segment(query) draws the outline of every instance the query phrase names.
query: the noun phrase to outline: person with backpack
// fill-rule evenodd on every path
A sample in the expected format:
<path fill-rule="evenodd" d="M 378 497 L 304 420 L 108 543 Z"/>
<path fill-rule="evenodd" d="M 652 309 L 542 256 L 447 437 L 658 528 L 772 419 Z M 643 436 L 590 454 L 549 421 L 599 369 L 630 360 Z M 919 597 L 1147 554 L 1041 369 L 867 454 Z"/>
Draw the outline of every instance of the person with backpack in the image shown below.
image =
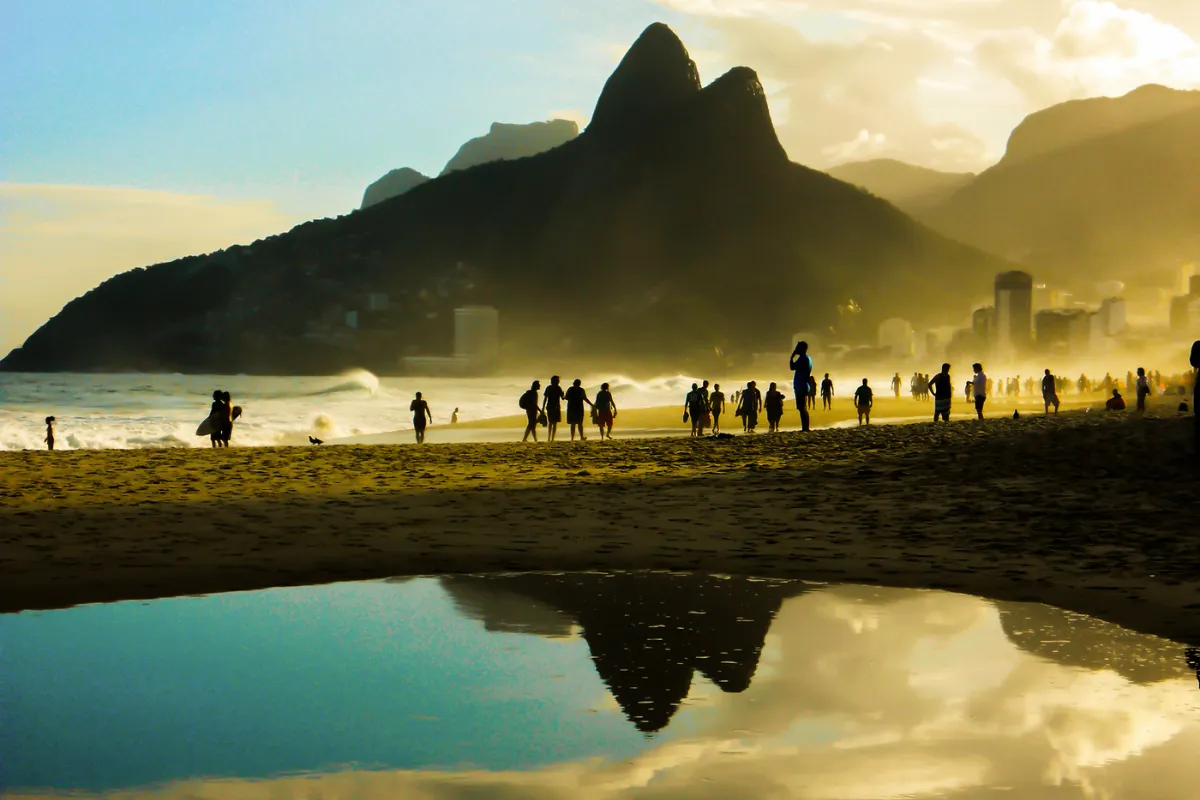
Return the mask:
<path fill-rule="evenodd" d="M 519 400 L 519 407 L 527 413 L 527 425 L 521 442 L 526 442 L 532 434 L 534 442 L 538 442 L 537 433 L 540 399 L 540 380 L 533 381 L 529 390 L 522 394 Z"/>

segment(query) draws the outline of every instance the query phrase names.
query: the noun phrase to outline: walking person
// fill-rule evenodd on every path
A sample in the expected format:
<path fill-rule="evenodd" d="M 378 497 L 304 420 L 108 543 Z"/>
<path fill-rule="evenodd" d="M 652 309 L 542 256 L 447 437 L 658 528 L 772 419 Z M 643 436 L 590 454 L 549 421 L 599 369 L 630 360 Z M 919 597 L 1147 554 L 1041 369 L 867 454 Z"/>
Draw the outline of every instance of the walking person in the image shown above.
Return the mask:
<path fill-rule="evenodd" d="M 1144 368 L 1140 367 L 1137 370 L 1136 393 L 1136 410 L 1140 413 L 1144 413 L 1146 405 L 1146 397 L 1150 395 L 1151 391 L 1150 385 Z"/>
<path fill-rule="evenodd" d="M 983 411 L 988 393 L 988 379 L 981 364 L 977 362 L 972 365 L 974 373 L 973 386 L 974 401 L 976 413 L 979 420 L 984 420 Z"/>
<path fill-rule="evenodd" d="M 720 433 L 720 418 L 725 409 L 725 395 L 721 392 L 719 384 L 714 384 L 712 393 L 710 394 L 709 403 L 712 419 L 712 432 L 714 436 Z"/>
<path fill-rule="evenodd" d="M 422 392 L 416 392 L 414 400 L 410 404 L 410 411 L 414 413 L 413 422 L 416 441 L 419 445 L 425 443 L 425 434 L 427 422 L 432 422 L 432 415 L 428 404 L 422 397 Z"/>
<path fill-rule="evenodd" d="M 854 396 L 854 401 L 858 415 L 858 421 L 859 425 L 863 425 L 865 420 L 865 424 L 870 425 L 870 413 L 873 406 L 873 390 L 869 387 L 867 378 L 863 378 L 861 384 L 856 390 Z"/>
<path fill-rule="evenodd" d="M 1046 368 L 1041 384 L 1041 388 L 1044 405 L 1044 413 L 1048 415 L 1050 407 L 1053 406 L 1055 415 L 1058 413 L 1060 402 L 1057 392 L 1057 381 L 1048 368 Z"/>
<path fill-rule="evenodd" d="M 816 379 L 814 375 L 810 374 L 808 380 L 808 384 L 806 394 L 806 398 L 809 410 L 811 411 L 816 409 L 816 400 L 818 388 Z"/>
<path fill-rule="evenodd" d="M 743 419 L 745 432 L 749 434 L 755 433 L 759 413 L 763 410 L 762 393 L 757 389 L 755 381 L 749 381 L 745 389 L 741 391 L 738 412 Z"/>
<path fill-rule="evenodd" d="M 597 412 L 597 422 L 600 432 L 601 441 L 612 438 L 612 430 L 617 410 L 613 397 L 609 390 L 609 383 L 603 383 L 596 397 L 594 407 Z"/>
<path fill-rule="evenodd" d="M 584 405 L 593 406 L 592 402 L 587 396 L 586 391 L 582 388 L 580 379 L 575 379 L 571 387 L 566 390 L 565 395 L 567 423 L 570 429 L 571 441 L 574 442 L 577 428 L 581 441 L 586 441 L 584 422 Z"/>
<path fill-rule="evenodd" d="M 832 398 L 834 394 L 834 386 L 829 373 L 825 373 L 821 385 L 822 410 L 832 410 Z"/>
<path fill-rule="evenodd" d="M 711 412 L 709 382 L 708 380 L 703 380 L 698 390 L 703 401 L 704 413 L 701 428 L 701 435 L 703 435 L 704 428 L 711 428 Z"/>
<path fill-rule="evenodd" d="M 55 416 L 48 416 L 45 418 L 46 430 L 46 435 L 44 440 L 47 445 L 49 451 L 53 451 L 55 442 L 54 430 Z"/>
<path fill-rule="evenodd" d="M 949 423 L 953 395 L 954 391 L 950 373 L 951 364 L 945 362 L 941 368 L 941 372 L 933 376 L 929 385 L 929 390 L 933 396 L 935 404 L 933 421 L 936 422 L 940 419 Z"/>
<path fill-rule="evenodd" d="M 552 377 L 543 394 L 542 410 L 547 420 L 547 441 L 555 441 L 557 426 L 562 418 L 562 404 L 565 398 L 565 394 L 560 384 L 560 377 L 556 375 Z"/>
<path fill-rule="evenodd" d="M 895 399 L 900 399 L 900 394 L 902 382 L 899 374 L 897 371 L 894 375 L 891 381 L 891 386 L 893 390 Z"/>
<path fill-rule="evenodd" d="M 459 420 L 459 409 L 457 406 L 454 410 L 450 419 L 450 425 L 458 424 Z"/>
<path fill-rule="evenodd" d="M 691 389 L 685 397 L 683 413 L 683 419 L 685 423 L 691 420 L 691 437 L 695 438 L 703 434 L 704 416 L 706 412 L 704 400 L 697 383 L 693 383 Z"/>
<path fill-rule="evenodd" d="M 794 373 L 793 386 L 797 408 L 801 418 L 801 429 L 806 432 L 810 430 L 810 419 L 807 402 L 809 383 L 813 369 L 813 359 L 807 354 L 808 344 L 804 341 L 799 341 L 796 345 L 790 358 L 789 364 L 790 368 Z"/>
<path fill-rule="evenodd" d="M 539 395 L 541 387 L 540 381 L 536 380 L 531 383 L 531 388 L 521 395 L 518 406 L 527 413 L 527 425 L 521 442 L 526 442 L 532 434 L 535 444 L 538 440 L 537 435 L 539 404 Z"/>
<path fill-rule="evenodd" d="M 778 432 L 784 408 L 785 395 L 778 391 L 776 382 L 770 383 L 764 399 L 764 406 L 769 425 L 769 432 Z"/>
<path fill-rule="evenodd" d="M 231 395 L 227 390 L 222 393 L 222 410 L 221 431 L 220 435 L 222 446 L 228 448 L 230 443 L 233 427 L 233 423 L 236 416 L 232 402 Z"/>

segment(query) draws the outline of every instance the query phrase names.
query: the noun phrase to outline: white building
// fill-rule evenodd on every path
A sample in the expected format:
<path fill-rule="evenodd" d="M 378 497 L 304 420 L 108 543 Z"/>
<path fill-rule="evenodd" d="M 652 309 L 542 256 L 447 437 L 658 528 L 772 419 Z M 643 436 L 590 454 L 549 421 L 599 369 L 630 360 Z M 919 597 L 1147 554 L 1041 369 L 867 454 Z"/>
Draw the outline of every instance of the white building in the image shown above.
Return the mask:
<path fill-rule="evenodd" d="M 455 309 L 455 358 L 468 359 L 481 366 L 495 364 L 499 358 L 498 311 L 494 308 L 486 306 L 468 306 Z"/>
<path fill-rule="evenodd" d="M 1099 314 L 1104 335 L 1111 337 L 1122 335 L 1127 327 L 1127 304 L 1124 298 L 1113 297 L 1104 300 L 1101 304 Z"/>
<path fill-rule="evenodd" d="M 878 330 L 878 343 L 880 347 L 890 349 L 894 357 L 908 358 L 914 355 L 915 345 L 915 336 L 911 324 L 906 320 L 899 318 L 890 318 L 881 323 Z"/>

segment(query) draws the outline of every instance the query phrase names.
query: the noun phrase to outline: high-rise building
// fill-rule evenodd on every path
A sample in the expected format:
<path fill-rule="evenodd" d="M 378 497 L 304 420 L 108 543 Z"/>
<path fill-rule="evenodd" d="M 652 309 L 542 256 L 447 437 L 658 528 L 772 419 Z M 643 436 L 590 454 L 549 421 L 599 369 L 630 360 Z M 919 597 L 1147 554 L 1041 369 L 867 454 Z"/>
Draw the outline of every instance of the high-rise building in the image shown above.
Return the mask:
<path fill-rule="evenodd" d="M 494 364 L 499 359 L 498 311 L 494 308 L 486 306 L 468 306 L 455 309 L 455 358 L 468 359 L 481 366 Z"/>
<path fill-rule="evenodd" d="M 986 344 L 992 337 L 994 325 L 994 307 L 990 306 L 977 309 L 973 312 L 971 330 L 979 342 Z"/>
<path fill-rule="evenodd" d="M 1027 351 L 1031 342 L 1032 331 L 1033 279 L 1030 274 L 1018 270 L 997 275 L 995 281 L 995 315 L 992 341 L 1000 353 L 1010 354 Z"/>
<path fill-rule="evenodd" d="M 1187 295 L 1179 295 L 1171 299 L 1169 315 L 1169 327 L 1172 332 L 1180 333 L 1187 332 L 1191 326 L 1189 305 L 1192 298 Z"/>
<path fill-rule="evenodd" d="M 1039 350 L 1045 353 L 1057 352 L 1078 354 L 1085 351 L 1090 343 L 1093 324 L 1092 319 L 1094 315 L 1084 310 L 1072 309 L 1046 309 L 1036 314 L 1036 339 Z"/>
<path fill-rule="evenodd" d="M 1126 316 L 1127 308 L 1126 300 L 1114 297 L 1102 301 L 1099 312 L 1101 329 L 1104 336 L 1112 337 L 1121 335 L 1125 332 L 1127 324 Z"/>

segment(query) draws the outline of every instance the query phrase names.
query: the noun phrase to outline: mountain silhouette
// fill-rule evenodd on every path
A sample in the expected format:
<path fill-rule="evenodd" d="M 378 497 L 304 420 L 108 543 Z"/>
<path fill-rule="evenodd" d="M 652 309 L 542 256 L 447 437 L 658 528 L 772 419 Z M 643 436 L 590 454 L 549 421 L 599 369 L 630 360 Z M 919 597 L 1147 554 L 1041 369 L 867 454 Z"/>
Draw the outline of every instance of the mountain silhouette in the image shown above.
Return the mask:
<path fill-rule="evenodd" d="M 463 144 L 442 170 L 442 175 L 493 161 L 517 159 L 539 154 L 572 140 L 579 135 L 578 125 L 574 121 L 556 119 L 551 121 L 520 124 L 493 123 L 488 134 L 470 140 Z"/>
<path fill-rule="evenodd" d="M 1039 276 L 1064 281 L 1130 278 L 1130 271 L 1172 268 L 1194 259 L 1200 247 L 1200 157 L 1194 145 L 1200 135 L 1200 92 L 1184 92 L 1148 85 L 1120 98 L 1103 98 L 1067 103 L 1032 115 L 1014 130 L 1005 158 L 933 208 L 918 212 L 924 221 L 951 236 L 1030 266 Z"/>
<path fill-rule="evenodd" d="M 312 374 L 354 366 L 393 372 L 402 354 L 445 354 L 453 348 L 453 309 L 464 304 L 490 304 L 501 312 L 502 357 L 510 368 L 524 358 L 603 356 L 630 365 L 687 367 L 720 351 L 735 360 L 767 347 L 785 347 L 796 329 L 818 330 L 838 323 L 837 307 L 851 298 L 863 309 L 857 320 L 864 339 L 884 317 L 903 316 L 918 324 L 952 322 L 1008 263 L 930 231 L 891 205 L 825 174 L 790 162 L 775 135 L 762 86 L 751 68 L 737 67 L 703 88 L 686 48 L 665 25 L 653 24 L 637 39 L 604 87 L 587 130 L 569 142 L 532 157 L 486 163 L 440 176 L 391 199 L 340 218 L 308 222 L 280 236 L 118 275 L 73 301 L 0 363 L 7 370 L 100 370 Z M 344 310 L 360 309 L 367 293 L 388 293 L 388 310 L 361 314 L 359 332 L 347 333 Z"/>
<path fill-rule="evenodd" d="M 865 161 L 845 163 L 825 170 L 830 175 L 840 180 L 862 188 L 874 195 L 890 202 L 907 213 L 915 215 L 936 206 L 960 188 L 970 183 L 976 174 L 943 172 L 913 165 L 893 159 L 874 159 Z"/>
<path fill-rule="evenodd" d="M 590 649 L 595 668 L 628 719 L 644 734 L 664 729 L 689 693 L 694 674 L 698 672 L 726 692 L 735 693 L 749 689 L 771 623 L 785 600 L 809 590 L 804 583 L 674 573 L 583 573 L 566 575 L 534 574 L 490 577 L 446 576 L 439 580 L 464 614 L 483 621 L 487 629 L 536 633 L 546 626 L 548 608 L 574 619 Z M 528 599 L 524 606 L 511 601 L 517 595 Z M 499 600 L 495 603 L 482 602 L 490 593 Z M 551 624 L 549 636 L 558 635 L 559 628 Z"/>
<path fill-rule="evenodd" d="M 366 208 L 402 194 L 419 185 L 428 181 L 430 177 L 410 168 L 399 168 L 390 171 L 366 188 L 360 208 Z"/>

